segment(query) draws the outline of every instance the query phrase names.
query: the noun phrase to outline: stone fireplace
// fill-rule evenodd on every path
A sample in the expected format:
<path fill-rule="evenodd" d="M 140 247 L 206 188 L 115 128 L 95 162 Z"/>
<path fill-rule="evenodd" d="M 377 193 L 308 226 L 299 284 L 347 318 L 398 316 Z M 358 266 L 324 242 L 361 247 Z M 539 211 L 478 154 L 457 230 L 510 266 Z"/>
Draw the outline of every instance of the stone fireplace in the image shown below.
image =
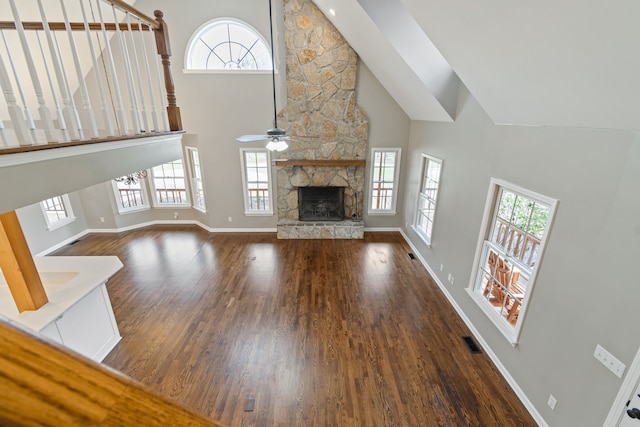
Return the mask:
<path fill-rule="evenodd" d="M 344 198 L 344 187 L 322 186 L 308 186 L 304 187 L 298 187 L 298 195 L 299 217 L 299 221 L 342 221 L 345 219 Z"/>
<path fill-rule="evenodd" d="M 366 154 L 368 135 L 368 120 L 356 103 L 357 56 L 355 52 L 311 0 L 284 0 L 284 10 L 287 75 L 287 105 L 278 115 L 278 122 L 294 139 L 289 141 L 289 149 L 276 155 L 278 232 L 278 238 L 364 238 L 364 225 L 362 221 Z M 307 186 L 343 188 L 344 206 L 344 220 L 326 220 L 300 221 L 298 189 Z"/>

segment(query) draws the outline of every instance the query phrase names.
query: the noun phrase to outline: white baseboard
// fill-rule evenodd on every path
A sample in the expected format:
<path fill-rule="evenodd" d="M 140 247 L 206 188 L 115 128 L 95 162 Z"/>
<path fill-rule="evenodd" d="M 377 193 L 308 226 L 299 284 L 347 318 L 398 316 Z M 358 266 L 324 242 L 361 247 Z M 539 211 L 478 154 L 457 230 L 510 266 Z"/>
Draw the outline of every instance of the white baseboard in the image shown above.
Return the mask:
<path fill-rule="evenodd" d="M 54 251 L 61 248 L 78 239 L 84 236 L 90 232 L 91 231 L 87 229 L 57 244 L 34 255 L 35 256 L 45 256 Z"/>
<path fill-rule="evenodd" d="M 486 353 L 498 369 L 523 404 L 540 427 L 548 427 L 547 423 L 503 364 L 484 339 L 444 285 L 435 272 L 426 261 L 402 229 L 398 230 L 412 249 L 414 254 L 424 266 L 462 320 L 470 330 L 475 339 L 477 339 Z"/>

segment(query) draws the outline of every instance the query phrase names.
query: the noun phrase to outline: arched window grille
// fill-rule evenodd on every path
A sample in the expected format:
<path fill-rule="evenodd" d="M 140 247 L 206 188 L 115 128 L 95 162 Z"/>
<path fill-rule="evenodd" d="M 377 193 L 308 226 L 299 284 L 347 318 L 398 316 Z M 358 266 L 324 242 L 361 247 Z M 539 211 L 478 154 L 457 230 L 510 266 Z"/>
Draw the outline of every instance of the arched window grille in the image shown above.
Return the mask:
<path fill-rule="evenodd" d="M 248 24 L 239 20 L 228 18 L 221 18 L 209 22 L 200 27 L 193 35 L 189 43 L 185 60 L 185 70 L 224 70 L 233 71 L 256 70 L 271 70 L 271 58 L 269 45 L 259 32 Z"/>

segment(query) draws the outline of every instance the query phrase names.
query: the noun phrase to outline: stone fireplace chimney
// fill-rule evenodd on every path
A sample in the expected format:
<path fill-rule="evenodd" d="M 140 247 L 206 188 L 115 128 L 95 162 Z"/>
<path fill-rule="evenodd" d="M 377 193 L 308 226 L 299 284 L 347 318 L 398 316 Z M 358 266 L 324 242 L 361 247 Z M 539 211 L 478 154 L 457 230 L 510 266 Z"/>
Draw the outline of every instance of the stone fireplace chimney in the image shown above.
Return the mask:
<path fill-rule="evenodd" d="M 368 135 L 368 120 L 356 104 L 357 54 L 311 0 L 284 0 L 284 18 L 285 22 L 287 106 L 278 114 L 280 127 L 286 130 L 292 137 L 300 137 L 289 142 L 289 149 L 276 155 L 278 234 L 278 238 L 362 238 L 364 229 L 362 219 L 364 192 L 365 164 Z M 345 221 L 328 223 L 299 221 L 298 200 L 298 188 L 306 186 L 332 187 L 344 187 Z"/>

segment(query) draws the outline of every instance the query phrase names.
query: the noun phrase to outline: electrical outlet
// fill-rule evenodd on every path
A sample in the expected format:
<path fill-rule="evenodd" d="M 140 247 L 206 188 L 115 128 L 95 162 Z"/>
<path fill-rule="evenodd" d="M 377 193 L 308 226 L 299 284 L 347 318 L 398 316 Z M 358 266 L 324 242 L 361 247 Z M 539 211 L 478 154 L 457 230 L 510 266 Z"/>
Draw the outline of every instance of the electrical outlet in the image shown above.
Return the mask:
<path fill-rule="evenodd" d="M 557 399 L 551 394 L 548 399 L 547 405 L 554 411 L 557 403 Z"/>
<path fill-rule="evenodd" d="M 232 222 L 232 218 L 230 215 L 228 218 L 228 222 Z"/>
<path fill-rule="evenodd" d="M 453 278 L 455 277 L 451 275 L 450 281 L 451 285 L 454 285 L 455 278 Z"/>
<path fill-rule="evenodd" d="M 178 216 L 178 212 L 174 212 L 173 214 L 173 218 L 176 219 L 178 219 L 179 215 Z"/>
<path fill-rule="evenodd" d="M 451 273 L 448 273 L 448 279 L 447 279 L 450 283 L 451 281 L 452 276 Z"/>
<path fill-rule="evenodd" d="M 102 223 L 106 222 L 105 221 L 104 217 L 99 217 L 99 221 Z"/>
<path fill-rule="evenodd" d="M 444 268 L 444 266 L 442 263 L 440 266 L 440 272 L 442 272 Z"/>
<path fill-rule="evenodd" d="M 597 345 L 594 353 L 594 357 L 610 370 L 618 377 L 621 378 L 626 368 L 626 366 L 610 353 L 599 345 Z"/>

